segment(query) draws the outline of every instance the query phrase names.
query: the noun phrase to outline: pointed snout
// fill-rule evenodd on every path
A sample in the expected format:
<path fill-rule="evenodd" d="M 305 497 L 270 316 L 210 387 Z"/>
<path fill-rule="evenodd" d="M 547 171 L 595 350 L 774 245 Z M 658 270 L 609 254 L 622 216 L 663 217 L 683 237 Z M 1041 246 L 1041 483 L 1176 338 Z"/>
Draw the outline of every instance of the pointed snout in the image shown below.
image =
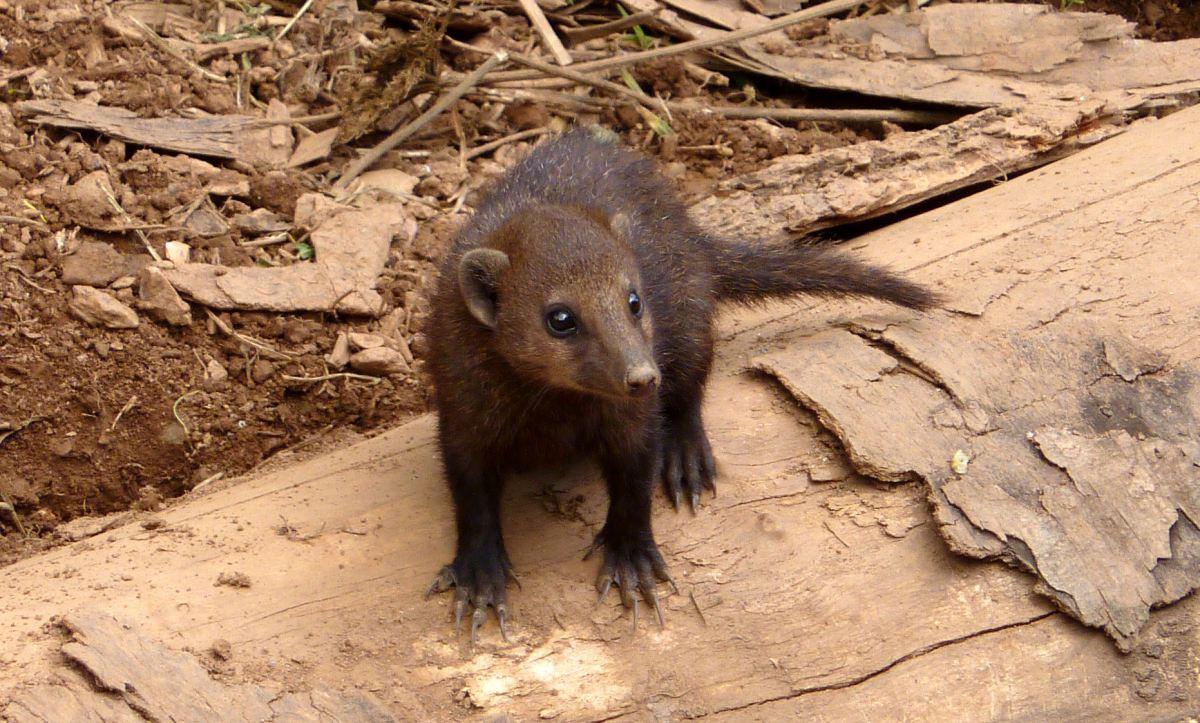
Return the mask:
<path fill-rule="evenodd" d="M 625 382 L 630 396 L 642 396 L 651 392 L 661 382 L 661 375 L 656 366 L 647 362 L 631 365 L 627 370 L 625 376 Z"/>

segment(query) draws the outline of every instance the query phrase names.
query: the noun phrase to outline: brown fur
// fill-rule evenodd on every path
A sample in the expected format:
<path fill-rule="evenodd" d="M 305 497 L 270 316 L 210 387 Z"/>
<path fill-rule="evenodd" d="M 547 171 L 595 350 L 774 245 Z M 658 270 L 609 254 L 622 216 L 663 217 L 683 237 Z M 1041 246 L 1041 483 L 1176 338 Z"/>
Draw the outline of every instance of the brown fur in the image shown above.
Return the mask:
<path fill-rule="evenodd" d="M 456 586 L 456 618 L 473 606 L 472 636 L 491 604 L 505 627 L 507 575 L 512 574 L 499 529 L 499 500 L 505 477 L 514 471 L 587 457 L 598 460 L 609 492 L 610 508 L 596 545 L 604 554 L 598 583 L 603 591 L 616 582 L 625 603 L 636 608 L 637 590 L 659 610 L 654 587 L 668 576 L 650 529 L 650 500 L 653 481 L 660 477 L 676 507 L 686 492 L 694 508 L 703 488 L 713 489 L 714 463 L 699 411 L 713 353 L 713 316 L 719 300 L 747 303 L 801 293 L 872 296 L 915 308 L 928 308 L 936 299 L 929 290 L 834 250 L 802 245 L 759 246 L 715 239 L 697 228 L 649 161 L 579 128 L 541 145 L 499 182 L 455 241 L 442 267 L 430 329 L 430 366 L 436 387 L 441 450 L 456 509 L 458 552 L 430 587 L 432 592 Z M 558 339 L 548 325 L 547 314 L 563 307 L 572 311 L 578 333 Z M 632 312 L 630 291 L 640 298 L 640 316 Z"/>

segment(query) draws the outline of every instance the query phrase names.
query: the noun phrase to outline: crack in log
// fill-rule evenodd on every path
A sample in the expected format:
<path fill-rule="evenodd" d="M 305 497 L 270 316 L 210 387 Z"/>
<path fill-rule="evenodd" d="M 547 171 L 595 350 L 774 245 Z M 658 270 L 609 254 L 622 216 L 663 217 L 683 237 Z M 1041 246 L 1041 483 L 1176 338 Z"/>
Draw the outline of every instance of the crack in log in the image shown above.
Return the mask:
<path fill-rule="evenodd" d="M 875 333 L 854 324 L 843 328 L 849 333 L 862 339 L 870 345 L 887 353 L 901 364 L 901 369 L 918 377 L 941 390 L 960 408 L 965 407 L 965 401 L 950 385 L 943 375 L 923 361 L 910 354 L 896 341 L 885 336 L 885 332 Z M 916 369 L 908 368 L 905 363 Z"/>
<path fill-rule="evenodd" d="M 1094 206 L 1110 202 L 1122 196 L 1175 174 L 1184 169 L 1200 163 L 1200 158 L 1180 165 L 1176 165 L 1167 170 L 1128 186 L 1123 187 L 1114 192 L 1093 198 L 1084 203 L 1064 209 L 1057 213 L 1039 217 L 1030 223 L 1004 231 L 997 235 L 988 237 L 952 252 L 907 268 L 898 269 L 907 273 L 947 260 L 1008 237 L 1014 236 L 1038 225 L 1049 224 L 1069 215 L 1080 213 Z"/>
<path fill-rule="evenodd" d="M 770 501 L 804 496 L 808 494 L 808 488 L 792 492 L 766 496 L 741 501 L 719 508 L 723 511 Z"/>
<path fill-rule="evenodd" d="M 898 665 L 944 648 L 987 635 L 1033 624 L 1060 613 L 1052 610 L 1027 619 L 978 630 L 958 637 L 932 643 L 921 647 L 883 665 L 876 669 L 843 681 L 798 689 L 788 694 L 764 699 L 741 705 L 715 710 L 702 716 L 707 717 L 712 715 L 740 711 L 770 703 L 796 699 L 810 694 L 848 688 L 861 684 L 887 672 Z"/>

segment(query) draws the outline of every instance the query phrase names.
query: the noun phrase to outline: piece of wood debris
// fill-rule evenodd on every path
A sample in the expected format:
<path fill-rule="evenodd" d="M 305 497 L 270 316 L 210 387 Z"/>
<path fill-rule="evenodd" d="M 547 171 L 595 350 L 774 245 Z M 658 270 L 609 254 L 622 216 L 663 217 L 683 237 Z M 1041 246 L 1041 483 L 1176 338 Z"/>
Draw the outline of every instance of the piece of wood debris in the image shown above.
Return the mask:
<path fill-rule="evenodd" d="M 271 129 L 263 127 L 261 119 L 244 116 L 225 115 L 190 118 L 143 118 L 126 109 L 65 100 L 35 100 L 17 103 L 14 107 L 16 114 L 35 124 L 78 130 L 91 130 L 129 143 L 200 156 L 240 160 L 252 165 L 277 163 L 280 146 L 271 142 Z M 290 146 L 283 158 L 285 162 L 290 152 Z"/>
<path fill-rule="evenodd" d="M 568 65 L 572 63 L 573 59 L 556 34 L 536 0 L 517 0 L 520 6 L 527 16 L 546 48 L 551 54 L 559 65 Z"/>
<path fill-rule="evenodd" d="M 881 141 L 871 141 L 815 153 L 781 156 L 760 170 L 720 182 L 718 194 L 700 201 L 690 211 L 709 228 L 730 230 L 736 225 L 738 236 L 763 239 L 801 235 L 847 223 L 878 217 L 957 190 L 1047 163 L 1123 130 L 1119 124 L 1102 122 L 1102 103 L 1095 102 L 1074 107 L 1034 106 L 1018 111 L 992 108 L 928 130 L 895 134 Z"/>
<path fill-rule="evenodd" d="M 621 0 L 621 5 L 631 10 L 635 14 L 649 17 L 644 24 L 646 28 L 675 40 L 688 41 L 695 40 L 697 36 L 688 26 L 697 24 L 685 22 L 676 12 L 666 8 L 656 0 Z"/>
<path fill-rule="evenodd" d="M 377 278 L 386 263 L 389 247 L 395 235 L 415 235 L 416 224 L 399 203 L 380 203 L 363 210 L 334 206 L 324 211 L 321 225 L 309 237 L 316 254 L 314 263 L 300 263 L 280 268 L 242 267 L 233 268 L 199 263 L 184 264 L 164 272 L 171 284 L 185 296 L 212 308 L 282 311 L 319 310 L 374 316 L 383 312 L 383 299 L 374 289 Z"/>
<path fill-rule="evenodd" d="M 340 126 L 336 126 L 307 136 L 299 141 L 287 162 L 287 167 L 298 167 L 315 161 L 322 160 L 328 157 L 340 131 Z"/>
<path fill-rule="evenodd" d="M 253 683 L 225 683 L 214 679 L 192 653 L 171 650 L 142 632 L 137 624 L 96 610 L 84 610 L 66 615 L 62 621 L 72 640 L 62 645 L 62 655 L 86 675 L 73 675 L 65 671 L 58 681 L 28 687 L 14 696 L 4 711 L 7 720 L 23 722 L 44 722 L 76 720 L 133 721 L 254 720 L 258 721 L 335 719 L 341 721 L 371 723 L 395 720 L 377 700 L 358 691 L 346 694 L 327 688 L 281 695 L 276 686 Z"/>
<path fill-rule="evenodd" d="M 712 25 L 725 30 L 736 30 L 757 27 L 767 23 L 770 19 L 757 12 L 747 11 L 740 0 L 663 0 L 664 4 L 687 15 L 700 18 Z"/>
<path fill-rule="evenodd" d="M 753 366 L 772 375 L 840 439 L 858 472 L 884 481 L 924 480 L 942 534 L 956 553 L 1001 560 L 1036 575 L 1036 589 L 1082 623 L 1103 629 L 1124 652 L 1132 648 L 1153 607 L 1170 604 L 1200 586 L 1200 448 L 1195 439 L 1200 398 L 1194 380 L 1200 377 L 1200 337 L 1181 333 L 1200 313 L 1200 290 L 1161 270 L 1200 267 L 1200 252 L 1187 229 L 1200 228 L 1200 208 L 1189 202 L 1200 173 L 1200 107 L 1141 124 L 1119 137 L 957 204 L 958 225 L 944 220 L 953 206 L 880 231 L 906 249 L 904 263 L 928 279 L 939 278 L 948 299 L 946 311 L 918 319 L 869 318 L 848 328 L 822 332 L 757 357 Z M 1160 222 L 1182 231 L 1164 234 Z"/>
<path fill-rule="evenodd" d="M 584 72 L 615 69 L 665 57 L 721 47 L 733 46 L 747 39 L 782 30 L 800 23 L 824 17 L 857 7 L 866 0 L 829 0 L 820 4 L 757 26 L 729 32 L 713 32 L 689 41 L 634 53 L 626 53 L 574 65 L 576 72 Z M 495 82 L 536 79 L 539 73 L 524 70 L 495 73 L 491 80 Z M 657 4 L 651 2 L 648 6 L 636 7 L 639 11 L 653 9 Z"/>
<path fill-rule="evenodd" d="M 1133 108 L 1152 99 L 1200 91 L 1200 39 L 1158 43 L 1133 38 L 1133 25 L 1117 16 L 1094 13 L 1061 13 L 1040 4 L 941 4 L 914 14 L 886 14 L 833 22 L 828 37 L 802 45 L 776 36 L 751 38 L 721 57 L 752 70 L 801 85 L 925 103 L 936 103 L 967 107 L 1022 106 L 1034 103 L 1072 103 L 1101 96 L 1117 108 Z"/>

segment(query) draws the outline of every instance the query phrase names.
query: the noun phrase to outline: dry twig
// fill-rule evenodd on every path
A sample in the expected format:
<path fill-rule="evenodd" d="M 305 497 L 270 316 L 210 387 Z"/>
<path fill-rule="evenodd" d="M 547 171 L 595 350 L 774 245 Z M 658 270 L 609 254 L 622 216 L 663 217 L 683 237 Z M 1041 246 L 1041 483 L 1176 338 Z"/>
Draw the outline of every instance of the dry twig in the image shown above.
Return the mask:
<path fill-rule="evenodd" d="M 667 56 L 730 45 L 754 37 L 784 29 L 797 24 L 852 9 L 863 4 L 866 0 L 832 0 L 782 17 L 759 26 L 728 32 L 708 38 L 700 39 L 640 52 L 614 56 L 575 65 L 574 70 L 581 72 L 615 69 Z M 493 74 L 490 82 L 499 82 L 534 79 L 538 77 L 537 71 L 516 70 Z"/>
<path fill-rule="evenodd" d="M 281 375 L 282 378 L 289 381 L 309 383 L 321 382 L 339 378 L 354 379 L 369 382 L 373 384 L 377 384 L 383 381 L 379 378 L 366 375 L 348 372 L 336 372 L 313 377 L 306 377 L 287 375 Z"/>
<path fill-rule="evenodd" d="M 577 28 L 564 28 L 560 31 L 574 44 L 603 37 L 613 33 L 619 32 L 652 19 L 659 14 L 655 11 L 642 11 L 609 22 Z"/>
<path fill-rule="evenodd" d="M 961 114 L 949 112 L 891 109 L 830 109 L 703 106 L 690 102 L 668 102 L 667 106 L 672 112 L 714 115 L 731 119 L 753 119 L 762 118 L 781 121 L 836 121 L 848 123 L 867 123 L 886 122 L 936 125 L 956 120 Z"/>
<path fill-rule="evenodd" d="M 475 86 L 498 65 L 508 60 L 508 54 L 504 51 L 499 51 L 478 67 L 474 71 L 441 97 L 428 109 L 417 118 L 393 133 L 355 162 L 345 171 L 334 186 L 337 190 L 344 190 L 351 181 L 406 139 L 418 131 L 443 112 Z"/>
<path fill-rule="evenodd" d="M 17 216 L 5 215 L 0 215 L 0 223 L 4 223 L 29 226 L 42 227 L 47 225 L 43 222 L 35 219 L 29 219 Z"/>
<path fill-rule="evenodd" d="M 511 134 L 482 145 L 476 147 L 467 152 L 465 158 L 469 160 L 490 152 L 507 144 L 547 134 L 551 132 L 548 128 L 534 128 Z"/>
<path fill-rule="evenodd" d="M 287 353 L 278 350 L 266 344 L 233 329 L 209 309 L 205 308 L 205 312 L 215 326 L 228 336 L 232 336 L 248 346 L 268 356 L 279 360 L 294 361 L 296 357 Z"/>
<path fill-rule="evenodd" d="M 283 38 L 291 29 L 304 13 L 305 14 L 313 3 L 313 0 L 306 0 L 296 13 L 275 38 L 275 42 L 277 42 Z"/>
<path fill-rule="evenodd" d="M 155 47 L 182 62 L 195 72 L 210 80 L 227 84 L 228 79 L 209 71 L 198 64 L 173 47 L 152 29 L 136 17 L 130 16 L 128 18 Z"/>
<path fill-rule="evenodd" d="M 560 65 L 568 65 L 572 63 L 573 59 L 556 34 L 536 0 L 518 0 L 522 9 L 528 17 L 548 50 Z"/>

